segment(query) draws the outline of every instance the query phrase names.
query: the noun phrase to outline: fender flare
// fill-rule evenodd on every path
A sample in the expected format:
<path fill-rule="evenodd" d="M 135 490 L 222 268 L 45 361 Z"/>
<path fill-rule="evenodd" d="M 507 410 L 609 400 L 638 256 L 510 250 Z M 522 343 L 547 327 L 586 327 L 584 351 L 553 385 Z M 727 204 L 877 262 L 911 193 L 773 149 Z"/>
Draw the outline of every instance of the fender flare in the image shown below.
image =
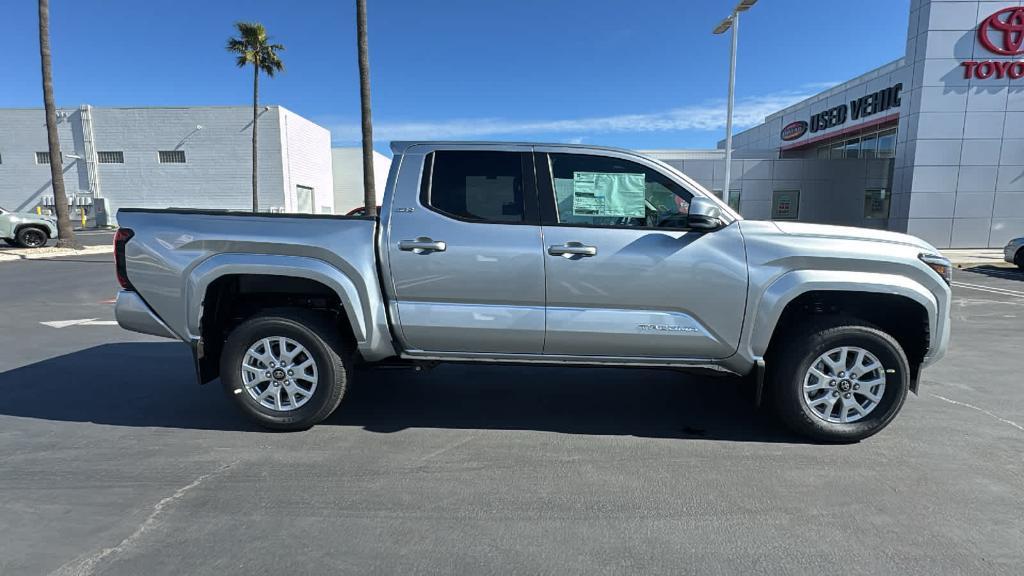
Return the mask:
<path fill-rule="evenodd" d="M 319 282 L 334 291 L 339 298 L 351 326 L 353 335 L 357 343 L 364 343 L 370 338 L 370 328 L 366 320 L 368 313 L 364 308 L 365 301 L 355 283 L 342 271 L 319 259 L 297 256 L 243 253 L 222 253 L 207 259 L 191 270 L 187 277 L 185 292 L 187 316 L 187 329 L 189 338 L 196 342 L 201 336 L 200 323 L 203 313 L 203 302 L 209 286 L 218 279 L 230 275 L 267 275 L 303 278 Z"/>
<path fill-rule="evenodd" d="M 858 292 L 895 295 L 906 298 L 922 306 L 926 312 L 932 337 L 937 337 L 937 320 L 939 312 L 939 305 L 934 295 L 924 286 L 910 278 L 901 275 L 833 270 L 796 270 L 779 276 L 760 296 L 750 314 L 751 321 L 747 333 L 748 350 L 752 358 L 763 358 L 784 310 L 793 300 L 806 293 L 820 291 L 835 291 Z"/>
<path fill-rule="evenodd" d="M 57 237 L 57 231 L 56 227 L 52 226 L 47 222 L 23 221 L 14 225 L 12 238 L 16 238 L 19 232 L 24 228 L 28 227 L 41 229 L 46 231 L 48 239 L 53 239 Z"/>

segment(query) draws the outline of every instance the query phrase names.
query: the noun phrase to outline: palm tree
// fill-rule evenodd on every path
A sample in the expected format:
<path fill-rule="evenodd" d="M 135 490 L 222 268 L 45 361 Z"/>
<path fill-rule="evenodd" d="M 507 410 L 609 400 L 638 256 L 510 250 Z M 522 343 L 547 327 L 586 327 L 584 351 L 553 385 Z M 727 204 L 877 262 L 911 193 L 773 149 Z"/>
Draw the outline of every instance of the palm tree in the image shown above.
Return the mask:
<path fill-rule="evenodd" d="M 39 33 L 43 95 L 48 142 L 52 188 L 53 190 L 58 222 L 58 247 L 67 248 L 78 248 L 69 218 L 68 205 L 63 178 L 63 165 L 57 128 L 56 111 L 53 92 L 49 22 L 49 0 L 38 0 L 39 20 Z"/>
<path fill-rule="evenodd" d="M 258 170 L 257 133 L 259 87 L 259 76 L 261 71 L 271 78 L 276 72 L 283 71 L 284 65 L 277 53 L 286 49 L 282 44 L 268 44 L 268 35 L 263 25 L 259 23 L 237 22 L 235 26 L 239 34 L 237 38 L 229 38 L 226 49 L 237 56 L 236 62 L 238 67 L 242 68 L 251 63 L 254 71 L 253 86 L 252 154 L 252 212 L 258 212 L 258 194 L 257 174 Z"/>
<path fill-rule="evenodd" d="M 364 201 L 365 215 L 372 217 L 377 216 L 373 163 L 373 146 L 370 89 L 370 76 L 368 54 L 366 4 L 366 0 L 356 0 L 357 12 L 357 35 L 360 87 L 362 138 Z"/>

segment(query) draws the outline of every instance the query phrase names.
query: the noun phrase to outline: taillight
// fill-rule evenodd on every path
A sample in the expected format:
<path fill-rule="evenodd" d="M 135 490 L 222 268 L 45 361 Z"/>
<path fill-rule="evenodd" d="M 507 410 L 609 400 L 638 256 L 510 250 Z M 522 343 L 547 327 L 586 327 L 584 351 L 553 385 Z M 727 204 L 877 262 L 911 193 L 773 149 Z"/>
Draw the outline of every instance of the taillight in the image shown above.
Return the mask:
<path fill-rule="evenodd" d="M 114 235 L 114 255 L 117 280 L 121 287 L 126 290 L 135 290 L 127 276 L 125 256 L 125 245 L 134 235 L 133 230 L 126 228 L 119 228 Z"/>

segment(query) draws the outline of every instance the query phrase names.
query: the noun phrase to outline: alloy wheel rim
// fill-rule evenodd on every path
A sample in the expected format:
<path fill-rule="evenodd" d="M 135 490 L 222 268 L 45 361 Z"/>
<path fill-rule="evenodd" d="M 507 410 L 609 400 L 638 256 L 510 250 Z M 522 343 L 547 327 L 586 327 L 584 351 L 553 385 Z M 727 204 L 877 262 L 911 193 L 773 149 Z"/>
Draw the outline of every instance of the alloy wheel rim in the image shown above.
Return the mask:
<path fill-rule="evenodd" d="M 306 404 L 315 394 L 318 382 L 318 368 L 313 357 L 305 347 L 296 341 L 282 336 L 262 338 L 251 345 L 243 357 L 241 365 L 241 373 L 243 385 L 250 397 L 266 408 L 283 412 L 295 410 Z"/>
<path fill-rule="evenodd" d="M 868 350 L 854 346 L 841 346 L 821 354 L 811 365 L 804 376 L 802 390 L 804 403 L 818 418 L 831 423 L 845 424 L 856 422 L 866 417 L 877 408 L 884 395 L 886 383 L 886 370 L 880 360 Z"/>
<path fill-rule="evenodd" d="M 43 244 L 43 237 L 41 233 L 36 231 L 30 231 L 25 233 L 23 237 L 26 243 L 31 247 L 37 247 Z"/>

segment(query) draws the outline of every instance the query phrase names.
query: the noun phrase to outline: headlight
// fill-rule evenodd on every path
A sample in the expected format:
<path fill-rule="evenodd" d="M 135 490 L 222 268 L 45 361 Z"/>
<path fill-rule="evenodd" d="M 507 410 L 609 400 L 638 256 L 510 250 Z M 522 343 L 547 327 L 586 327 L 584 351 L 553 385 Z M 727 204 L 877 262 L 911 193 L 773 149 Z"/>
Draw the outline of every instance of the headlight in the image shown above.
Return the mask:
<path fill-rule="evenodd" d="M 927 253 L 921 253 L 918 258 L 936 272 L 947 284 L 951 284 L 952 269 L 952 265 L 949 259 L 937 254 Z"/>

